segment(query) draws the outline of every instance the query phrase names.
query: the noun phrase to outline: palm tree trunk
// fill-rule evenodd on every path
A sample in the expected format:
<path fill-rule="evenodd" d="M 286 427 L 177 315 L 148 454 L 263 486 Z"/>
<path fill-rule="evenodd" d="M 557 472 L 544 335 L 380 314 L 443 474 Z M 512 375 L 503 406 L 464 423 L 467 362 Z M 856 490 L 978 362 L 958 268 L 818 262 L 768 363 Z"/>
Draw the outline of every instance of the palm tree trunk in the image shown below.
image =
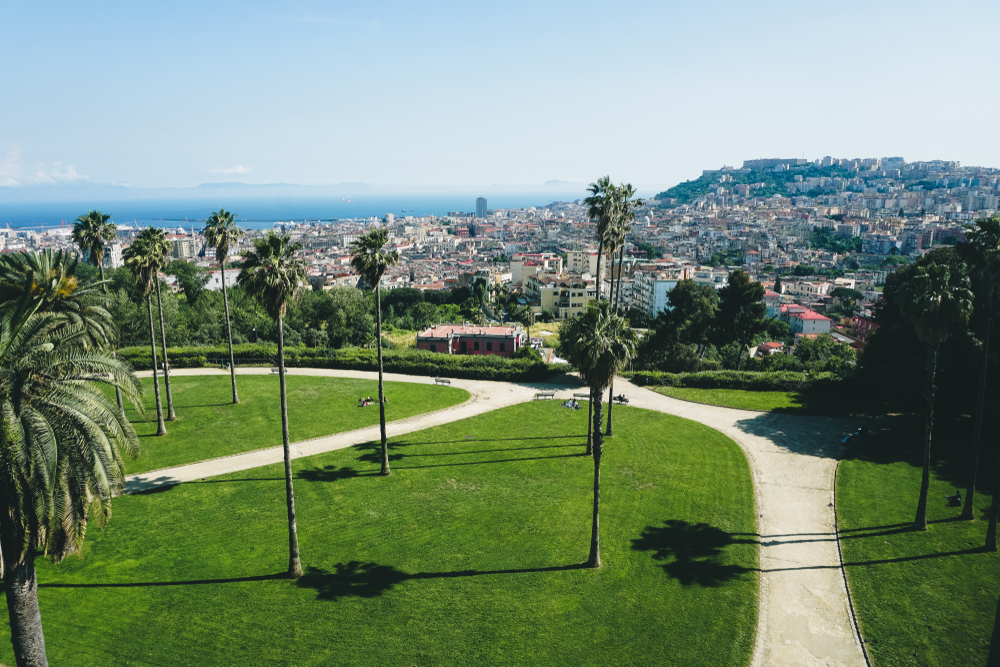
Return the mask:
<path fill-rule="evenodd" d="M 1000 667 L 1000 600 L 998 600 L 997 610 L 994 625 L 989 652 L 987 658 L 986 667 Z"/>
<path fill-rule="evenodd" d="M 158 424 L 156 436 L 163 436 L 167 434 L 164 422 L 160 392 L 157 373 L 157 363 L 154 326 L 151 308 L 151 295 L 147 295 L 146 299 L 150 333 L 151 337 L 151 351 L 153 379 Z"/>
<path fill-rule="evenodd" d="M 37 578 L 34 563 L 35 554 L 33 549 L 29 549 L 22 561 L 15 563 L 5 563 L 3 575 L 6 601 L 8 610 L 12 645 L 17 667 L 48 667 L 44 638 L 37 593 Z M 21 546 L 15 539 L 3 539 L 1 548 L 4 554 L 19 554 Z"/>
<path fill-rule="evenodd" d="M 593 393 L 599 398 L 594 410 L 593 430 L 594 440 L 594 450 L 593 454 L 594 464 L 593 516 L 592 521 L 592 531 L 590 551 L 586 566 L 595 568 L 601 566 L 600 551 L 599 510 L 600 506 L 600 465 L 603 448 L 603 435 L 601 431 L 602 421 L 602 406 L 600 402 L 601 391 L 598 387 Z"/>
<path fill-rule="evenodd" d="M 593 453 L 593 418 L 595 399 L 595 392 L 592 388 L 590 391 L 590 398 L 588 408 L 588 425 L 587 448 L 585 454 L 590 457 Z"/>
<path fill-rule="evenodd" d="M 991 507 L 986 536 L 985 547 L 987 550 L 997 552 L 997 532 L 998 516 L 1000 516 L 1000 447 L 998 447 L 998 454 L 996 460 L 996 468 L 994 478 L 993 494 Z"/>
<path fill-rule="evenodd" d="M 387 476 L 391 474 L 388 457 L 387 444 L 384 393 L 381 324 L 380 285 L 376 284 L 375 291 L 376 307 L 377 349 L 378 371 L 378 393 L 380 416 L 381 450 L 382 461 L 380 474 Z"/>
<path fill-rule="evenodd" d="M 230 319 L 230 315 L 224 269 L 224 262 L 221 266 L 222 289 L 223 288 L 225 312 L 226 319 L 227 337 L 229 352 L 233 400 L 233 404 L 240 404 L 239 400 L 235 375 L 235 368 Z"/>
<path fill-rule="evenodd" d="M 279 317 L 277 321 L 278 327 L 278 355 L 283 447 L 289 538 L 289 566 L 288 573 L 290 578 L 297 579 L 302 576 L 302 569 L 298 545 L 290 446 L 290 441 L 288 421 L 283 336 L 283 318 Z"/>
<path fill-rule="evenodd" d="M 172 400 L 172 395 L 169 377 L 169 364 L 167 354 L 164 319 L 163 315 L 160 283 L 157 277 L 155 281 L 155 286 L 158 304 L 161 339 L 161 347 L 163 356 L 164 374 L 166 392 L 168 408 L 168 414 L 166 419 L 169 421 L 176 421 L 176 416 Z"/>
<path fill-rule="evenodd" d="M 967 489 L 965 504 L 960 519 L 974 520 L 974 503 L 975 491 L 978 469 L 984 401 L 986 385 L 992 302 L 994 284 L 991 280 L 987 288 L 986 299 L 987 306 L 986 313 L 986 327 L 980 361 L 981 366 L 972 444 L 972 453 L 969 482 Z"/>
<path fill-rule="evenodd" d="M 926 402 L 926 413 L 924 459 L 919 499 L 914 528 L 926 531 L 928 527 L 926 514 L 929 485 L 931 443 L 934 419 L 935 380 L 937 349 L 936 345 L 928 345 L 926 365 L 927 383 L 925 398 Z"/>
<path fill-rule="evenodd" d="M 615 299 L 614 306 L 617 312 L 621 295 L 621 287 L 623 272 L 624 248 L 623 244 L 619 260 L 619 274 L 617 280 L 617 288 L 615 292 Z"/>

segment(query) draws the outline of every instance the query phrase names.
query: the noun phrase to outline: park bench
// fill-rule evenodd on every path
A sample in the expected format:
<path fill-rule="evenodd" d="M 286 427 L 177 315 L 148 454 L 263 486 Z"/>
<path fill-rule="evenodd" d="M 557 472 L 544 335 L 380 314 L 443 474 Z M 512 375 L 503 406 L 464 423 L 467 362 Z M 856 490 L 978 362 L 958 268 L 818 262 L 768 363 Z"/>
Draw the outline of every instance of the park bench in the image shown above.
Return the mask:
<path fill-rule="evenodd" d="M 534 400 L 547 399 L 553 399 L 556 391 L 541 391 L 535 394 Z"/>
<path fill-rule="evenodd" d="M 623 395 L 615 396 L 612 400 L 617 403 L 621 405 L 628 405 L 629 399 Z"/>
<path fill-rule="evenodd" d="M 450 385 L 451 383 L 450 379 L 440 378 L 439 377 L 434 380 L 436 384 L 437 384 L 446 385 L 444 384 Z"/>
<path fill-rule="evenodd" d="M 277 374 L 280 372 L 280 368 L 276 367 L 271 367 L 270 369 L 270 373 L 273 374 Z"/>
<path fill-rule="evenodd" d="M 590 394 L 584 393 L 575 393 L 574 392 L 573 397 L 578 400 L 590 400 Z"/>

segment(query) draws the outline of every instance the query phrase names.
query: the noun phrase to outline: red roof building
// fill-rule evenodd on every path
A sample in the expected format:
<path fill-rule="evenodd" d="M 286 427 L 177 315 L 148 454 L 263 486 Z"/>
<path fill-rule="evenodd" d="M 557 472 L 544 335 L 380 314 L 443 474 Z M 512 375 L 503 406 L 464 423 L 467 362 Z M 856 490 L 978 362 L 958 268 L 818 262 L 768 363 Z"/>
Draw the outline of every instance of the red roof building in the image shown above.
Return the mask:
<path fill-rule="evenodd" d="M 416 340 L 418 349 L 434 352 L 452 354 L 491 355 L 510 357 L 519 349 L 527 344 L 527 334 L 520 325 L 495 326 L 463 325 L 449 325 L 434 326 L 417 335 Z"/>

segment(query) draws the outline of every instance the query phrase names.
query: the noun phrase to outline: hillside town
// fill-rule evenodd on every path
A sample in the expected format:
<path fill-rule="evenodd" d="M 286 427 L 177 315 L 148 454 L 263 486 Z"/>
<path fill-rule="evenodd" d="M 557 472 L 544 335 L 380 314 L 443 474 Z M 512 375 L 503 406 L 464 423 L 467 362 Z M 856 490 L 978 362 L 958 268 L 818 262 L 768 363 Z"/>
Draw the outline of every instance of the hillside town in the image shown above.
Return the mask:
<path fill-rule="evenodd" d="M 648 199 L 638 210 L 622 255 L 601 269 L 604 280 L 599 286 L 595 226 L 582 199 L 523 209 L 488 209 L 486 199 L 478 199 L 475 211 L 423 217 L 386 215 L 362 219 L 275 223 L 274 228 L 300 244 L 314 290 L 359 286 L 359 276 L 350 266 L 350 244 L 373 226 L 383 226 L 402 261 L 383 277 L 382 289 L 446 290 L 481 282 L 517 294 L 518 302 L 543 320 L 562 320 L 585 311 L 587 304 L 610 291 L 610 280 L 621 278 L 620 300 L 625 310 L 652 318 L 668 307 L 667 294 L 682 279 L 722 289 L 730 272 L 739 267 L 766 285 L 767 315 L 787 322 L 795 335 L 827 334 L 859 349 L 875 325 L 871 310 L 890 271 L 936 247 L 964 240 L 963 223 L 995 213 L 1000 195 L 1000 168 L 963 167 L 956 161 L 907 162 L 901 158 L 823 159 L 757 159 L 745 161 L 741 168 L 723 167 Z M 221 274 L 197 224 L 168 229 L 172 255 L 212 272 L 206 289 L 221 290 Z M 39 233 L 27 230 L 0 230 L 0 242 L 5 252 L 42 248 L 72 248 L 69 228 Z M 122 265 L 122 252 L 139 229 L 119 224 L 119 242 L 108 245 L 103 262 L 111 269 Z M 249 230 L 241 247 L 247 247 L 266 230 Z M 239 262 L 239 247 L 231 259 Z"/>

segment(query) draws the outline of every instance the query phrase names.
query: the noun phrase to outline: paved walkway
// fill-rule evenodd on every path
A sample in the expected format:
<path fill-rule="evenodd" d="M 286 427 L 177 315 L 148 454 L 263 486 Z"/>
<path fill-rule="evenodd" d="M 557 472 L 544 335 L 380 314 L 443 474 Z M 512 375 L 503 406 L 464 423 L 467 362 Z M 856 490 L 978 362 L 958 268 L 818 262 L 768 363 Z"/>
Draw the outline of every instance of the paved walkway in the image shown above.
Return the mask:
<path fill-rule="evenodd" d="M 615 386 L 629 397 L 631 405 L 695 420 L 728 435 L 744 449 L 751 466 L 757 500 L 761 538 L 761 605 L 753 667 L 801 666 L 816 667 L 864 667 L 865 662 L 853 628 L 837 549 L 833 500 L 834 480 L 841 439 L 859 423 L 855 420 L 769 414 L 703 405 L 673 399 L 619 379 Z M 452 380 L 452 386 L 468 390 L 472 397 L 460 405 L 386 424 L 388 438 L 462 419 L 529 400 L 541 388 L 555 389 L 558 402 L 581 390 L 578 384 L 548 385 Z M 281 446 L 270 449 L 128 477 L 126 493 L 282 462 Z M 293 458 L 313 455 L 379 439 L 377 426 L 297 443 L 292 446 Z M 288 374 L 375 379 L 377 374 L 370 372 L 294 368 Z M 432 384 L 434 378 L 386 374 L 386 380 Z M 224 374 L 213 369 L 177 369 L 172 375 Z M 239 374 L 270 373 L 267 368 L 240 370 Z"/>

